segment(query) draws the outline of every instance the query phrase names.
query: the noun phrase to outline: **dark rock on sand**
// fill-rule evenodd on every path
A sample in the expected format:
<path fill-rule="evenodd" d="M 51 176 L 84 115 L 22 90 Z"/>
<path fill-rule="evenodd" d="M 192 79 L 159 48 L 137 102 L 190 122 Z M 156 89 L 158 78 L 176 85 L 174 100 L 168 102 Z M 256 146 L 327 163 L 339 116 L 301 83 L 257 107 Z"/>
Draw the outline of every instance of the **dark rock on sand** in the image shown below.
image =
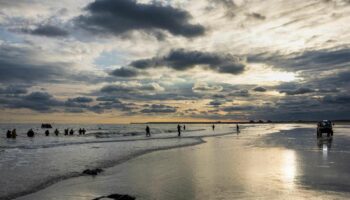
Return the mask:
<path fill-rule="evenodd" d="M 108 196 L 104 196 L 93 199 L 94 200 L 98 200 L 107 198 L 115 200 L 134 200 L 137 198 L 128 195 L 116 194 L 112 194 Z"/>
<path fill-rule="evenodd" d="M 87 175 L 91 175 L 94 176 L 100 174 L 102 171 L 103 173 L 103 170 L 99 168 L 95 168 L 97 169 L 87 169 L 83 171 L 83 174 Z"/>

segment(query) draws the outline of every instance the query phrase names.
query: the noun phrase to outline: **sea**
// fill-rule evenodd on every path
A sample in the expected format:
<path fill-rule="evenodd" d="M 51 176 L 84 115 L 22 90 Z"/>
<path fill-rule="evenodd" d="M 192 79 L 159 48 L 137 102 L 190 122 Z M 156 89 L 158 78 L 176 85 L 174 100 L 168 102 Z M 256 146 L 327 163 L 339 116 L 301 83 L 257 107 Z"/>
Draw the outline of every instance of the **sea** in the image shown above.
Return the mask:
<path fill-rule="evenodd" d="M 73 177 L 82 176 L 82 172 L 86 169 L 105 168 L 111 167 L 142 154 L 152 151 L 202 143 L 201 137 L 210 136 L 215 136 L 233 133 L 237 130 L 235 124 L 217 124 L 214 131 L 211 124 L 187 124 L 185 128 L 182 132 L 181 138 L 178 137 L 177 128 L 177 124 L 150 124 L 151 132 L 151 137 L 145 137 L 146 124 L 52 124 L 52 129 L 46 129 L 41 128 L 41 124 L 0 124 L 0 199 L 12 199 L 44 188 L 59 181 Z M 6 131 L 16 129 L 17 135 L 17 139 L 6 138 Z M 64 136 L 64 130 L 66 128 L 75 130 L 74 135 Z M 27 131 L 32 128 L 36 135 L 32 138 L 27 137 Z M 79 135 L 78 130 L 83 127 L 86 131 L 86 135 Z M 56 128 L 61 132 L 57 137 L 53 132 Z M 49 136 L 45 136 L 45 130 L 50 132 Z"/>

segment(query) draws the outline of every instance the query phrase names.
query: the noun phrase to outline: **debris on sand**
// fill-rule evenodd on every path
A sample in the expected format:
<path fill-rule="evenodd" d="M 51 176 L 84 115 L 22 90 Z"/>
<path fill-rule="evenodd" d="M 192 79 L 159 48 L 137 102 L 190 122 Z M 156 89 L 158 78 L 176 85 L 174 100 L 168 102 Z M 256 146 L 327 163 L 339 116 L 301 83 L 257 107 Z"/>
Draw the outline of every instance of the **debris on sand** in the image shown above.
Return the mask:
<path fill-rule="evenodd" d="M 103 173 L 103 170 L 99 168 L 95 168 L 97 169 L 87 169 L 82 172 L 84 173 L 82 174 L 95 176 L 101 173 L 102 171 Z"/>
<path fill-rule="evenodd" d="M 137 198 L 128 195 L 116 194 L 112 194 L 108 196 L 104 196 L 93 199 L 94 200 L 98 200 L 108 198 L 106 199 L 121 200 L 134 200 Z"/>

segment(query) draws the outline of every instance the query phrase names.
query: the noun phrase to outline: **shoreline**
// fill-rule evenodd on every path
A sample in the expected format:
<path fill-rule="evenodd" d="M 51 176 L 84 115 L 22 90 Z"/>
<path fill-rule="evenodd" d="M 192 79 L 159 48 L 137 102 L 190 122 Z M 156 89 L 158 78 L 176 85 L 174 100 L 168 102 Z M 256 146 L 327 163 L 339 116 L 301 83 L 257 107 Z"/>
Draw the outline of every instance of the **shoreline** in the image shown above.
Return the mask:
<path fill-rule="evenodd" d="M 176 139 L 180 137 L 176 136 L 172 136 L 170 137 L 150 137 L 148 138 L 122 139 L 108 140 L 94 141 L 74 142 L 70 143 L 54 144 L 44 145 L 40 145 L 33 147 L 29 147 L 24 145 L 20 146 L 0 146 L 0 150 L 1 148 L 14 149 L 18 148 L 21 149 L 25 149 L 52 148 L 64 146 L 80 145 L 89 144 L 97 144 L 110 143 L 129 142 L 138 141 L 157 140 L 161 140 Z M 204 136 L 184 136 L 179 138 L 183 138 L 187 139 L 187 138 L 191 139 L 199 137 L 212 137 L 224 135 L 232 133 L 231 131 L 230 133 L 212 134 Z"/>
<path fill-rule="evenodd" d="M 199 145 L 207 142 L 202 138 L 222 136 L 233 134 L 235 132 L 227 132 L 229 133 L 214 134 L 202 136 L 194 136 L 182 137 L 185 139 L 194 139 L 198 141 L 188 144 L 183 144 L 175 146 L 163 147 L 155 149 L 144 150 L 114 161 L 104 166 L 99 166 L 99 168 L 106 169 L 111 168 L 143 155 L 154 152 L 179 148 Z M 87 176 L 81 173 L 72 173 L 65 176 L 61 176 L 53 178 L 31 189 L 10 195 L 2 197 L 0 197 L 0 200 L 8 200 L 15 199 L 37 192 L 46 188 L 52 185 L 65 180 L 78 177 Z M 111 141 L 101 141 L 97 142 L 77 143 L 79 145 L 95 143 L 109 143 L 137 141 L 156 140 L 166 140 L 180 138 L 176 136 L 170 137 L 164 138 L 165 137 L 153 138 L 143 138 L 131 140 L 131 139 Z M 70 145 L 77 145 L 77 144 L 67 144 Z M 45 148 L 50 148 L 49 146 Z"/>
<path fill-rule="evenodd" d="M 323 147 L 319 149 L 313 133 L 313 128 L 298 127 L 282 129 L 279 127 L 274 130 L 264 129 L 256 129 L 245 131 L 238 135 L 233 132 L 221 137 L 202 136 L 193 141 L 198 144 L 189 144 L 182 147 L 162 148 L 169 150 L 161 151 L 154 150 L 112 167 L 99 176 L 94 177 L 84 176 L 65 180 L 35 193 L 18 198 L 18 200 L 28 200 L 33 199 L 44 200 L 48 199 L 67 200 L 87 200 L 112 194 L 128 194 L 140 200 L 159 199 L 177 200 L 182 199 L 215 199 L 219 198 L 226 199 L 269 199 L 273 197 L 279 199 L 287 199 L 291 194 L 296 199 L 317 199 L 322 196 L 328 199 L 345 199 L 349 193 L 348 184 L 343 183 L 349 178 L 348 165 L 350 148 L 346 147 L 350 140 L 345 137 L 350 137 L 350 132 L 343 137 L 339 134 L 339 140 L 333 140 L 334 146 Z M 340 134 L 344 128 L 338 129 Z"/>

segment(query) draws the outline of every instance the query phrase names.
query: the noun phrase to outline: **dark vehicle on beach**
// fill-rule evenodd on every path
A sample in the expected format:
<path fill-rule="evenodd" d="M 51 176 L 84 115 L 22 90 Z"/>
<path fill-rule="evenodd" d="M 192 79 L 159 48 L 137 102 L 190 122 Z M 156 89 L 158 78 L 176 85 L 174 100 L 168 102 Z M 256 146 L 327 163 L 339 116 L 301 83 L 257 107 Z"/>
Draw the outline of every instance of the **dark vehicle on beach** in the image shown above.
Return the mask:
<path fill-rule="evenodd" d="M 323 120 L 323 121 L 318 122 L 317 129 L 317 137 L 322 137 L 322 133 L 327 133 L 327 137 L 332 136 L 333 136 L 333 125 L 331 121 L 327 120 Z"/>

